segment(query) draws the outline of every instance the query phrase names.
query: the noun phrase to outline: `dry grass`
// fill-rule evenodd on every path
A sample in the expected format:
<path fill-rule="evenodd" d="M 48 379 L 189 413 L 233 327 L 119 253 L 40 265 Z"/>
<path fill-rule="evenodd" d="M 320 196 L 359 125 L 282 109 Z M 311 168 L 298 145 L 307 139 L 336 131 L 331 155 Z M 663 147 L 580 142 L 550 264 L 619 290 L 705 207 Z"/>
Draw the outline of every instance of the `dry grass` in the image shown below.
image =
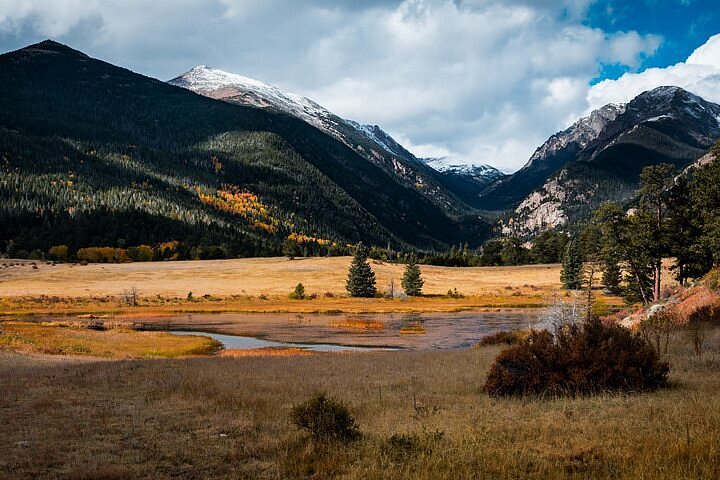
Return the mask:
<path fill-rule="evenodd" d="M 196 298 L 208 295 L 224 297 L 241 294 L 256 296 L 261 294 L 287 296 L 300 281 L 305 287 L 307 294 L 328 292 L 344 295 L 350 257 L 288 259 L 280 257 L 223 260 L 81 265 L 66 264 L 48 265 L 39 261 L 35 270 L 29 261 L 14 261 L 24 263 L 23 267 L 0 268 L 0 297 L 15 296 L 48 296 L 71 297 L 116 295 L 134 285 L 143 296 L 186 297 L 190 290 Z M 559 265 L 542 265 L 538 266 L 459 268 L 420 266 L 425 279 L 424 294 L 444 295 L 451 287 L 468 296 L 498 293 L 507 286 L 530 294 L 534 289 L 547 290 L 559 287 Z M 371 260 L 371 265 L 376 274 L 378 287 L 382 291 L 393 278 L 397 286 L 402 277 L 404 265 L 390 264 Z"/>
<path fill-rule="evenodd" d="M 537 308 L 543 306 L 549 297 L 560 290 L 559 265 L 461 268 L 422 266 L 426 297 L 402 299 L 359 299 L 346 297 L 345 283 L 350 257 L 288 260 L 284 258 L 263 258 L 207 261 L 77 265 L 64 264 L 50 265 L 39 263 L 36 270 L 25 260 L 24 265 L 0 269 L 0 312 L 10 315 L 39 314 L 75 315 L 91 313 L 120 315 L 124 318 L 162 316 L 180 312 L 281 312 L 304 313 L 323 312 L 372 313 L 395 312 L 445 312 L 505 308 Z M 405 266 L 373 262 L 378 287 L 381 293 L 392 278 L 397 285 Z M 308 295 L 317 294 L 317 298 L 310 300 L 289 300 L 288 295 L 298 283 L 303 283 Z M 139 293 L 139 306 L 129 306 L 123 302 L 121 293 L 134 286 Z M 464 298 L 444 298 L 447 291 L 456 287 Z M 617 298 L 609 298 L 608 303 L 614 306 L 621 304 Z M 186 299 L 191 290 L 193 294 L 193 300 Z"/>
<path fill-rule="evenodd" d="M 340 321 L 329 322 L 329 326 L 335 328 L 350 329 L 363 331 L 374 330 L 383 330 L 386 324 L 378 320 L 370 320 L 346 318 Z"/>
<path fill-rule="evenodd" d="M 313 355 L 87 363 L 55 363 L 0 353 L 0 422 L 2 429 L 0 477 L 17 479 L 58 478 L 240 478 L 459 479 L 466 478 L 535 479 L 558 478 L 595 479 L 641 478 L 666 479 L 716 479 L 720 474 L 720 355 L 717 350 L 698 359 L 680 336 L 673 344 L 671 356 L 673 388 L 651 394 L 553 400 L 501 400 L 489 398 L 479 390 L 497 347 L 459 351 Z M 346 447 L 312 445 L 287 422 L 291 407 L 320 389 L 349 403 L 359 423 L 364 438 Z M 711 343 L 718 348 L 718 335 Z"/>
<path fill-rule="evenodd" d="M 178 336 L 161 332 L 139 332 L 121 326 L 101 331 L 88 329 L 73 322 L 32 323 L 28 322 L 3 322 L 0 338 L 0 350 L 5 350 L 32 354 L 71 355 L 112 358 L 172 358 L 193 355 L 208 355 L 218 351 L 221 346 L 218 342 L 202 336 Z"/>
<path fill-rule="evenodd" d="M 245 349 L 228 349 L 224 350 L 219 353 L 220 357 L 240 358 L 249 357 L 285 357 L 299 355 L 314 355 L 319 353 L 304 348 L 288 347 L 265 347 L 267 348 Z"/>

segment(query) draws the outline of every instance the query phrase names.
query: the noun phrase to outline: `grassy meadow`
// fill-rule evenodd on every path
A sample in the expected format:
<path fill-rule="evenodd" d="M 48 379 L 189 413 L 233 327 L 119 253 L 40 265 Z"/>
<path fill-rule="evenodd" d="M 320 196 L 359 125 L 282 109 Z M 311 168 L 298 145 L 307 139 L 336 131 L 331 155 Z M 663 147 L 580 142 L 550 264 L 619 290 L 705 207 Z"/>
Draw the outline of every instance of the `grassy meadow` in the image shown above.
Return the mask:
<path fill-rule="evenodd" d="M 17 479 L 243 478 L 454 479 L 458 478 L 713 479 L 720 475 L 720 354 L 716 351 L 695 358 L 686 339 L 680 335 L 671 342 L 671 389 L 643 395 L 610 395 L 572 399 L 492 399 L 480 391 L 487 371 L 499 347 L 455 351 L 397 352 L 292 356 L 191 358 L 180 360 L 134 360 L 91 362 L 71 357 L 67 362 L 0 352 L 0 422 L 3 426 L 0 477 Z M 288 421 L 289 409 L 319 390 L 346 401 L 360 425 L 362 439 L 347 445 L 314 444 Z M 717 346 L 717 331 L 708 340 Z"/>
<path fill-rule="evenodd" d="M 461 268 L 421 266 L 424 281 L 423 297 L 391 300 L 381 298 L 365 299 L 348 297 L 345 287 L 350 257 L 294 259 L 275 258 L 112 264 L 50 264 L 17 260 L 0 262 L 0 313 L 7 315 L 56 315 L 111 314 L 126 318 L 156 316 L 181 312 L 282 312 L 299 313 L 332 312 L 362 313 L 415 312 L 445 312 L 505 308 L 538 308 L 546 304 L 549 298 L 560 291 L 560 265 Z M 378 291 L 384 294 L 392 279 L 398 293 L 404 266 L 371 260 L 371 265 L 376 274 Z M 299 282 L 304 284 L 307 295 L 316 297 L 304 300 L 290 300 L 288 296 Z M 123 299 L 123 292 L 133 288 L 138 292 L 138 305 L 130 307 Z M 447 291 L 456 288 L 461 298 L 446 297 Z M 610 305 L 621 305 L 621 300 L 611 297 L 605 299 Z"/>
<path fill-rule="evenodd" d="M 458 269 L 422 266 L 429 296 L 418 299 L 351 299 L 343 296 L 347 258 L 298 260 L 264 259 L 112 265 L 14 265 L 0 269 L 0 329 L 0 479 L 193 479 L 216 478 L 279 479 L 451 479 L 474 478 L 523 479 L 715 479 L 720 474 L 720 328 L 706 335 L 707 352 L 695 357 L 690 337 L 678 332 L 670 343 L 671 388 L 653 393 L 563 399 L 545 398 L 501 399 L 488 397 L 481 389 L 488 371 L 501 346 L 460 350 L 346 353 L 313 353 L 299 349 L 229 350 L 217 353 L 218 345 L 205 337 L 133 330 L 133 323 L 179 312 L 268 311 L 438 311 L 537 307 L 559 292 L 559 265 Z M 288 419 L 292 408 L 320 390 L 347 403 L 360 426 L 361 438 L 349 444 L 314 443 Z M 340 316 L 332 328 L 371 331 L 383 325 Z M 401 275 L 402 265 L 373 264 L 381 285 Z M 320 296 L 313 300 L 288 300 L 287 295 L 298 281 Z M 141 293 L 137 307 L 124 304 L 119 294 L 132 286 Z M 464 298 L 445 298 L 447 288 L 458 288 Z M 87 329 L 88 322 L 101 321 L 106 330 Z M 28 314 L 36 315 L 34 323 L 18 318 Z M 87 318 L 69 319 L 61 316 L 84 314 Z"/>

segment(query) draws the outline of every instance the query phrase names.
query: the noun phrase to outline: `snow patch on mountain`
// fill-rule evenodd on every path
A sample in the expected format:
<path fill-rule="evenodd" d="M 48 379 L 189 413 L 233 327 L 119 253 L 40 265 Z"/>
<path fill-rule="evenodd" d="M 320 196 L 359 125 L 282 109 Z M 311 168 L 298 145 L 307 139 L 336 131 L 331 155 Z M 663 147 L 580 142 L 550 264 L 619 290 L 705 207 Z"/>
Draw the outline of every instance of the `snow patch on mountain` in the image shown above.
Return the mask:
<path fill-rule="evenodd" d="M 453 159 L 445 157 L 439 158 L 424 158 L 420 160 L 435 170 L 442 173 L 449 173 L 481 179 L 485 181 L 493 181 L 504 177 L 506 174 L 491 165 L 483 164 L 466 163 Z"/>
<path fill-rule="evenodd" d="M 340 141 L 366 159 L 386 170 L 391 170 L 404 185 L 419 190 L 432 201 L 453 215 L 461 213 L 462 208 L 450 192 L 445 190 L 419 160 L 377 125 L 366 125 L 339 117 L 310 99 L 291 93 L 257 80 L 205 66 L 198 66 L 167 83 L 184 88 L 205 96 L 234 103 L 272 110 L 290 115 L 306 122 Z"/>
<path fill-rule="evenodd" d="M 213 98 L 223 98 L 240 95 L 247 104 L 261 108 L 267 108 L 276 109 L 300 118 L 317 127 L 325 130 L 333 128 L 331 119 L 334 115 L 329 111 L 312 100 L 293 93 L 286 92 L 276 87 L 254 79 L 212 68 L 202 65 L 194 68 L 182 75 L 168 82 L 173 85 L 179 86 Z"/>

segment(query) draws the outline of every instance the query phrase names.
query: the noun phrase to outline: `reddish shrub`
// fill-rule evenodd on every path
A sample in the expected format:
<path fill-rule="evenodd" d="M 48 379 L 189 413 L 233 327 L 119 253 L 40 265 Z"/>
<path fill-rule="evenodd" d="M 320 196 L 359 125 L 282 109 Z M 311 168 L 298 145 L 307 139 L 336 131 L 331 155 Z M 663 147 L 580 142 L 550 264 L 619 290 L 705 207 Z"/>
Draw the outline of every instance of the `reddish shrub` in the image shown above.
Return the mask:
<path fill-rule="evenodd" d="M 547 331 L 535 331 L 519 344 L 501 352 L 489 372 L 484 388 L 492 396 L 513 396 L 536 395 L 565 396 L 588 395 L 611 391 L 652 391 L 667 385 L 668 363 L 660 361 L 656 352 L 643 338 L 623 327 L 615 325 L 605 326 L 597 318 L 581 326 L 570 326 L 554 335 Z"/>
<path fill-rule="evenodd" d="M 523 335 L 518 332 L 515 332 L 502 330 L 496 332 L 481 339 L 481 340 L 478 344 L 479 347 L 495 345 L 514 345 L 519 343 L 522 339 Z"/>

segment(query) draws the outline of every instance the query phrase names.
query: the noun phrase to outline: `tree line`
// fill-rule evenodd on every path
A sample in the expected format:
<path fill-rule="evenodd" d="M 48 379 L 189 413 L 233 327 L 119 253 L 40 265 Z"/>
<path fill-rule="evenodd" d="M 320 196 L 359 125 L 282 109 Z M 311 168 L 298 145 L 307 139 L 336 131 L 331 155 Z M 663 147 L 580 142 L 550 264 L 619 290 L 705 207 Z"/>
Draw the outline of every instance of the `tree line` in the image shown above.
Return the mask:
<path fill-rule="evenodd" d="M 671 269 L 677 281 L 682 284 L 702 276 L 720 264 L 720 162 L 713 161 L 678 172 L 671 164 L 648 166 L 641 173 L 639 195 L 628 205 L 608 202 L 595 211 L 589 224 L 566 245 L 563 259 L 562 280 L 566 288 L 577 289 L 587 280 L 583 263 L 594 265 L 602 272 L 602 283 L 610 292 L 623 295 L 630 302 L 640 301 L 646 304 L 660 300 L 662 293 L 663 259 L 672 258 Z M 720 141 L 710 151 L 716 160 L 720 155 Z"/>

